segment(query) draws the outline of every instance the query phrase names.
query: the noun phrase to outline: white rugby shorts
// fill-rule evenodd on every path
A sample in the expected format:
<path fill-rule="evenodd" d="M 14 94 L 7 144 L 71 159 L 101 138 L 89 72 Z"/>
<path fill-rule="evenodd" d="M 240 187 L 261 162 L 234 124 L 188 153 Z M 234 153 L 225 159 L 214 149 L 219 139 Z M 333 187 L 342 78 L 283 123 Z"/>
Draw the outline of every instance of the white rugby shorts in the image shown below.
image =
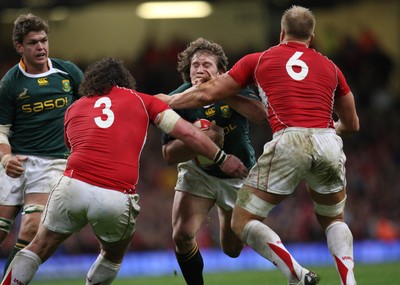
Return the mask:
<path fill-rule="evenodd" d="M 29 159 L 22 164 L 25 169 L 25 173 L 17 178 L 13 178 L 7 175 L 5 169 L 0 165 L 0 205 L 16 206 L 20 206 L 24 205 L 24 195 L 32 193 L 50 193 L 52 188 L 65 170 L 67 159 L 49 158 L 28 155 Z"/>
<path fill-rule="evenodd" d="M 275 133 L 272 140 L 265 144 L 263 153 L 258 160 L 256 164 L 251 170 L 244 184 L 268 192 L 276 194 L 285 195 L 291 194 L 302 180 L 305 180 L 309 187 L 319 193 L 324 194 L 334 193 L 340 191 L 346 186 L 345 169 L 345 165 L 346 157 L 343 151 L 343 143 L 341 138 L 337 135 L 333 129 L 305 128 L 295 128 L 291 127 L 282 130 Z"/>
<path fill-rule="evenodd" d="M 42 222 L 47 229 L 64 234 L 71 234 L 79 231 L 88 224 L 90 224 L 94 233 L 106 242 L 115 242 L 129 238 L 135 233 L 137 217 L 140 211 L 140 207 L 138 204 L 139 198 L 139 194 L 127 194 L 117 191 L 98 187 L 67 176 L 62 176 L 59 180 L 56 186 L 50 194 L 46 207 L 42 215 Z"/>
<path fill-rule="evenodd" d="M 243 185 L 244 179 L 234 178 L 220 178 L 209 175 L 198 167 L 192 160 L 178 164 L 178 175 L 175 190 L 189 193 L 196 196 L 216 200 L 216 204 L 223 209 L 228 211 L 233 209 L 237 196 L 237 192 Z"/>

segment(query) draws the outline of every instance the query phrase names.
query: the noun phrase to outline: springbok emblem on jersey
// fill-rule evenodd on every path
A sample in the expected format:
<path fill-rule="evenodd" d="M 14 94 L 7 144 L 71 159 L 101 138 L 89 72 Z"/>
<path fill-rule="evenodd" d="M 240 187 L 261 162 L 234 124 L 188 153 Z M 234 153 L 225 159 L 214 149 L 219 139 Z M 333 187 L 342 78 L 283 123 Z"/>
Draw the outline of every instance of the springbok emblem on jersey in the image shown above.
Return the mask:
<path fill-rule="evenodd" d="M 71 85 L 69 80 L 67 79 L 63 80 L 62 81 L 62 88 L 64 92 L 69 92 L 71 89 Z"/>

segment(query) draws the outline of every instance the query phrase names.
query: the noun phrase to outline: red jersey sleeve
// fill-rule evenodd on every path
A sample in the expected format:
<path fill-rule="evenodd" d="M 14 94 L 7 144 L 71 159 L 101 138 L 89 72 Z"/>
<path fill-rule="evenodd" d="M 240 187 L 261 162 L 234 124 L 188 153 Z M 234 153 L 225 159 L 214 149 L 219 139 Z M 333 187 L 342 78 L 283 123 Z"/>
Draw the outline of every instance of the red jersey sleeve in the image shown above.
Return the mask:
<path fill-rule="evenodd" d="M 340 97 L 345 95 L 349 93 L 350 92 L 350 88 L 348 85 L 342 72 L 338 67 L 335 68 L 337 69 L 338 85 L 335 94 L 336 97 Z"/>
<path fill-rule="evenodd" d="M 228 71 L 228 74 L 243 88 L 253 83 L 254 83 L 253 71 L 256 70 L 259 58 L 262 53 L 254 53 L 245 56 L 235 63 L 233 67 Z"/>
<path fill-rule="evenodd" d="M 165 110 L 169 109 L 169 106 L 164 102 L 157 98 L 143 93 L 137 92 L 138 96 L 142 99 L 148 112 L 149 116 L 149 119 L 153 124 L 155 120 L 159 113 L 163 112 Z"/>

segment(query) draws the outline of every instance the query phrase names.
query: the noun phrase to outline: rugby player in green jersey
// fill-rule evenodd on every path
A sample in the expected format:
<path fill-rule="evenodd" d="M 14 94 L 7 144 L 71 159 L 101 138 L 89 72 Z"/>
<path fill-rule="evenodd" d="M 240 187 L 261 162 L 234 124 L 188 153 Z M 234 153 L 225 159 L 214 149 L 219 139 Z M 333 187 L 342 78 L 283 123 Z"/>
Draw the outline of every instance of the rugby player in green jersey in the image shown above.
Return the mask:
<path fill-rule="evenodd" d="M 220 244 L 224 253 L 233 258 L 238 257 L 243 247 L 243 243 L 235 236 L 230 226 L 233 207 L 237 196 L 237 192 L 243 184 L 243 179 L 230 177 L 221 172 L 216 164 L 206 165 L 196 163 L 196 160 L 191 160 L 197 155 L 190 146 L 168 135 L 163 135 L 163 155 L 168 164 L 178 163 L 178 180 L 176 185 L 172 216 L 173 232 L 173 238 L 177 260 L 187 285 L 204 284 L 203 277 L 203 260 L 196 241 L 196 236 L 199 231 L 204 220 L 211 209 L 217 204 L 218 209 L 220 228 Z M 212 122 L 206 133 L 212 139 L 227 153 L 233 154 L 239 157 L 249 170 L 255 163 L 255 153 L 249 138 L 249 125 L 248 120 L 261 124 L 267 122 L 267 115 L 261 102 L 257 98 L 250 88 L 244 90 L 241 94 L 223 101 L 197 109 L 177 110 L 177 113 L 190 122 L 194 122 L 199 119 L 206 119 Z M 185 83 L 171 94 L 182 92 L 191 87 L 215 77 L 227 70 L 228 61 L 221 46 L 205 39 L 199 38 L 191 43 L 179 56 L 178 69 Z"/>
<path fill-rule="evenodd" d="M 20 62 L 10 69 L 0 82 L 0 157 L 1 161 L 0 172 L 0 244 L 4 241 L 10 230 L 14 220 L 22 208 L 21 224 L 16 245 L 9 257 L 6 268 L 17 252 L 26 246 L 35 236 L 43 209 L 47 201 L 48 195 L 54 183 L 63 172 L 69 152 L 64 142 L 63 123 L 65 110 L 77 97 L 79 85 L 83 76 L 82 72 L 77 66 L 70 62 L 57 59 L 49 58 L 49 44 L 48 40 L 49 26 L 45 20 L 32 14 L 18 16 L 14 24 L 12 38 L 15 49 L 21 57 Z"/>

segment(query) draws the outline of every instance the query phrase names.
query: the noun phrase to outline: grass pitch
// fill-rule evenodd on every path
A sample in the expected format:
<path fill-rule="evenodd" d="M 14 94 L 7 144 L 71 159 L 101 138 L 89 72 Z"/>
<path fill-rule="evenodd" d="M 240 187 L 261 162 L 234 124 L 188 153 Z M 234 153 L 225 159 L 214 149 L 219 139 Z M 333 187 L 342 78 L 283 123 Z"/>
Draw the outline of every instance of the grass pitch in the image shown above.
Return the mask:
<path fill-rule="evenodd" d="M 265 271 L 260 271 L 226 272 L 205 274 L 205 285 L 283 285 L 287 285 L 286 280 L 278 270 L 269 270 Z M 374 285 L 378 284 L 387 285 L 396 285 L 400 284 L 399 274 L 400 268 L 400 261 L 394 263 L 368 264 L 356 264 L 355 272 L 358 284 L 367 285 Z M 184 278 L 180 275 L 175 276 L 147 277 L 125 278 L 117 278 L 112 285 L 185 285 Z M 316 272 L 321 278 L 320 285 L 336 285 L 340 284 L 338 275 L 333 265 L 329 267 L 310 267 L 310 269 Z M 40 280 L 34 281 L 30 284 L 39 285 L 81 285 L 85 283 L 84 276 L 79 280 L 60 280 L 46 281 Z"/>

